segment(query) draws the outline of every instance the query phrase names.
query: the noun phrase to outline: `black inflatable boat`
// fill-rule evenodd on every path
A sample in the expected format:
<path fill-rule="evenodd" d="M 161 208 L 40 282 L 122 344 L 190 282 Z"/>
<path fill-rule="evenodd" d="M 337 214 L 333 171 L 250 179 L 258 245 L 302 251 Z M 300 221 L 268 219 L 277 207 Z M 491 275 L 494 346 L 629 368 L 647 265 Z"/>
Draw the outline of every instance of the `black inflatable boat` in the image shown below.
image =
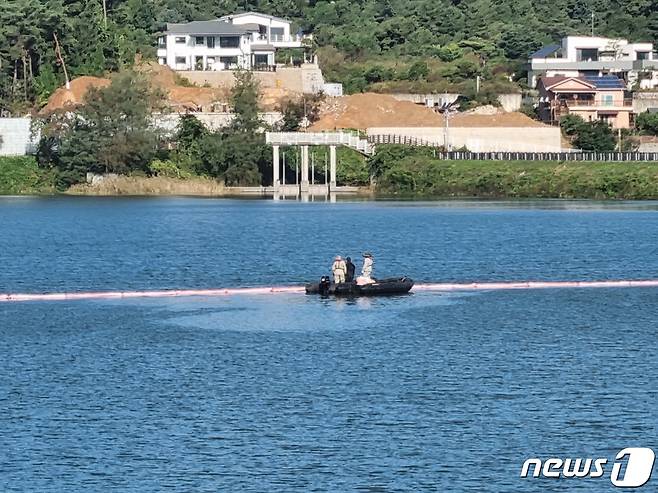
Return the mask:
<path fill-rule="evenodd" d="M 414 284 L 412 279 L 405 277 L 398 278 L 378 279 L 373 284 L 357 285 L 356 282 L 334 284 L 329 278 L 325 276 L 317 283 L 308 283 L 305 288 L 307 294 L 318 294 L 326 296 L 330 295 L 339 296 L 372 296 L 385 295 L 404 294 L 409 292 Z"/>

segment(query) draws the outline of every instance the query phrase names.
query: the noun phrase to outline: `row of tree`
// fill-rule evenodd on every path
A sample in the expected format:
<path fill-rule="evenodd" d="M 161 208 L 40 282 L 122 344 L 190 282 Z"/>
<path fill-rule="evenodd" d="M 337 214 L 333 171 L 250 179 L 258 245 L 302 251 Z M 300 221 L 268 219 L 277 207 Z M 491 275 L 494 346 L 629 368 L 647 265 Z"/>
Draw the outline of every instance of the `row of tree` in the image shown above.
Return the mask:
<path fill-rule="evenodd" d="M 100 174 L 164 175 L 174 177 L 206 176 L 220 180 L 227 185 L 266 185 L 272 174 L 272 149 L 265 144 L 263 131 L 268 127 L 260 118 L 258 105 L 259 87 L 252 73 L 247 71 L 236 72 L 236 82 L 232 90 L 231 101 L 234 118 L 228 126 L 216 131 L 209 130 L 192 114 L 181 116 L 175 132 L 166 132 L 167 106 L 164 94 L 153 89 L 144 75 L 125 69 L 114 76 L 110 85 L 100 89 L 92 89 L 85 95 L 84 104 L 71 111 L 57 111 L 39 120 L 41 135 L 38 152 L 38 160 L 41 166 L 53 169 L 56 173 L 58 187 L 63 189 L 73 184 L 85 181 L 87 173 Z M 283 119 L 276 130 L 295 131 L 317 119 L 320 97 L 310 97 L 290 100 L 282 104 Z"/>
<path fill-rule="evenodd" d="M 193 115 L 183 116 L 174 135 L 167 133 L 159 120 L 167 111 L 164 95 L 153 89 L 144 77 L 131 71 L 121 71 L 107 88 L 89 90 L 83 105 L 72 111 L 53 113 L 42 121 L 38 158 L 40 166 L 56 169 L 58 185 L 61 189 L 84 181 L 87 173 L 102 174 L 110 173 L 150 175 L 160 173 L 183 175 L 202 175 L 221 179 L 229 185 L 260 185 L 264 176 L 271 176 L 271 150 L 265 144 L 258 109 L 259 87 L 250 72 L 239 72 L 232 94 L 232 101 L 235 117 L 230 126 L 216 132 L 209 131 Z"/>
<path fill-rule="evenodd" d="M 63 82 L 62 69 L 55 47 L 55 35 L 59 39 L 61 54 L 72 76 L 103 74 L 132 64 L 136 53 L 153 56 L 157 33 L 168 23 L 213 18 L 238 11 L 255 10 L 292 19 L 299 29 L 313 34 L 317 48 L 331 47 L 334 51 L 320 50 L 332 79 L 345 83 L 350 91 L 362 91 L 374 84 L 394 79 L 416 82 L 425 80 L 431 87 L 442 88 L 445 80 L 455 84 L 481 73 L 490 79 L 499 70 L 522 77 L 521 66 L 517 63 L 543 44 L 570 33 L 589 34 L 592 12 L 596 34 L 627 37 L 633 40 L 655 40 L 658 34 L 658 2 L 654 0 L 555 0 L 548 2 L 537 0 L 335 0 L 220 0 L 213 2 L 201 0 L 5 0 L 0 9 L 0 108 L 17 110 L 42 103 L 54 89 Z M 404 63 L 396 69 L 390 67 L 400 61 Z M 428 62 L 425 66 L 414 63 L 419 61 Z"/>

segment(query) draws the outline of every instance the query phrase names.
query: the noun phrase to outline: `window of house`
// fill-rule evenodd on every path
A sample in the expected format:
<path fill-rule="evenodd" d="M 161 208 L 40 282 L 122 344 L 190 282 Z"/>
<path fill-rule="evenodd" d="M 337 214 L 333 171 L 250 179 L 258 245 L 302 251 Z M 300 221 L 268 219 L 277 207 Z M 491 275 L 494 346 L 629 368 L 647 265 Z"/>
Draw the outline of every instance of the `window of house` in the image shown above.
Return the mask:
<path fill-rule="evenodd" d="M 255 65 L 267 65 L 268 63 L 268 55 L 266 54 L 255 54 L 254 57 L 254 61 Z"/>
<path fill-rule="evenodd" d="M 178 65 L 185 65 L 186 63 L 186 57 L 182 56 L 183 57 L 179 56 L 175 57 L 175 64 Z"/>
<path fill-rule="evenodd" d="M 225 48 L 238 48 L 240 45 L 240 38 L 237 36 L 221 36 L 219 41 L 220 47 Z"/>
<path fill-rule="evenodd" d="M 581 49 L 577 49 L 577 61 L 598 61 L 599 57 L 598 48 L 583 48 Z"/>
<path fill-rule="evenodd" d="M 166 58 L 164 57 L 159 57 L 159 59 L 158 60 L 160 65 L 165 65 L 166 63 Z"/>
<path fill-rule="evenodd" d="M 158 47 L 162 48 L 166 47 L 166 38 L 165 36 L 161 36 L 159 37 L 158 38 Z"/>
<path fill-rule="evenodd" d="M 195 39 L 195 44 L 198 45 L 204 45 L 205 43 L 205 37 L 201 36 L 196 36 Z"/>
<path fill-rule="evenodd" d="M 603 95 L 601 100 L 603 105 L 608 106 L 612 106 L 613 104 L 613 95 Z"/>
<path fill-rule="evenodd" d="M 643 52 L 638 52 L 640 51 L 636 52 L 637 56 L 637 60 L 649 60 L 650 56 L 650 53 L 645 51 Z"/>
<path fill-rule="evenodd" d="M 175 43 L 178 44 L 185 44 L 186 42 L 186 37 L 184 36 L 179 36 L 175 38 Z"/>
<path fill-rule="evenodd" d="M 220 62 L 224 64 L 224 68 L 226 69 L 233 68 L 237 66 L 238 60 L 237 56 L 228 57 L 224 56 L 225 57 L 220 57 Z"/>
<path fill-rule="evenodd" d="M 215 48 L 215 37 L 210 37 L 210 36 L 206 38 L 206 46 L 209 48 Z"/>
<path fill-rule="evenodd" d="M 272 27 L 270 31 L 272 41 L 276 41 L 278 40 L 280 41 L 284 39 L 284 28 L 278 27 Z"/>

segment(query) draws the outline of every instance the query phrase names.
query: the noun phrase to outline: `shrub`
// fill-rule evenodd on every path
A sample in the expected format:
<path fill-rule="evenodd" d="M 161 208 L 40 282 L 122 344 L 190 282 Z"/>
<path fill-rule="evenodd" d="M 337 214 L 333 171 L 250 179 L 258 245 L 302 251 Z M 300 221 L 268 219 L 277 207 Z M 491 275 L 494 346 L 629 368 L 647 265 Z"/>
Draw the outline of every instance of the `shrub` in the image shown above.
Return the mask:
<path fill-rule="evenodd" d="M 652 135 L 658 135 L 658 113 L 652 113 L 646 112 L 638 115 L 636 119 L 636 125 L 637 129 L 644 133 Z"/>

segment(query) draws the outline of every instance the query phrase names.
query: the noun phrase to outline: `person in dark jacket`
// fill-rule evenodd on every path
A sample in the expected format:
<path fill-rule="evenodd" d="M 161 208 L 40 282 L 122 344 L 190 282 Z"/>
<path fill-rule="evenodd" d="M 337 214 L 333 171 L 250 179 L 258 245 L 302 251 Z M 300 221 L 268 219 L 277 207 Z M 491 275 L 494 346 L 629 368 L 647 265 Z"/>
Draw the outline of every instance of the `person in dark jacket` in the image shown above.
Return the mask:
<path fill-rule="evenodd" d="M 355 270 L 355 266 L 352 262 L 350 257 L 346 257 L 346 282 L 353 282 L 354 280 Z"/>

